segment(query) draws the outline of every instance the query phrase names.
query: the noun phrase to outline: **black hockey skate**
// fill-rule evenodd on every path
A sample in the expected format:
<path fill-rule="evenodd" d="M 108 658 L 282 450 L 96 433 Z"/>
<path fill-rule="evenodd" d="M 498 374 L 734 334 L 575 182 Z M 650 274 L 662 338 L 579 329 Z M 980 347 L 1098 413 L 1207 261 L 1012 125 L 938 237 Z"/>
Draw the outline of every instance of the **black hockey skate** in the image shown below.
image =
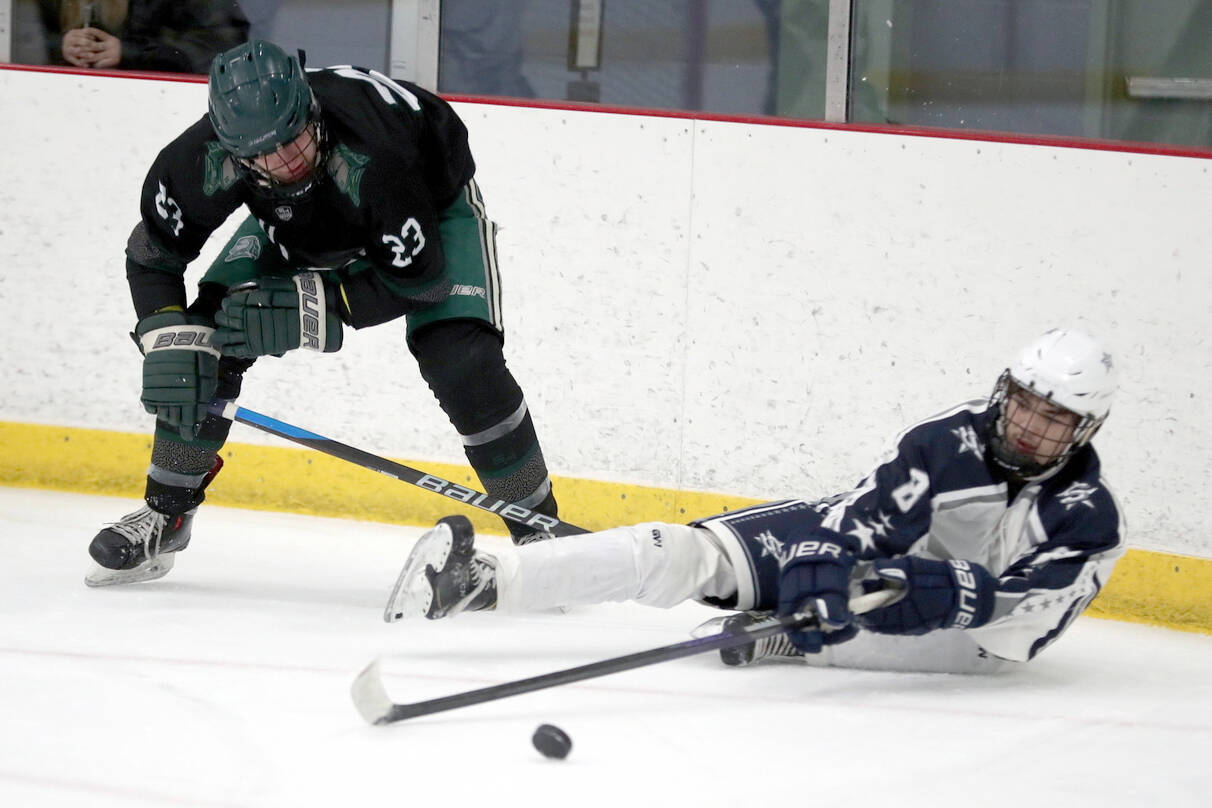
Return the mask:
<path fill-rule="evenodd" d="M 791 642 L 786 633 L 780 633 L 772 636 L 761 638 L 753 642 L 720 650 L 720 656 L 723 663 L 729 666 L 745 666 L 770 657 L 799 658 L 805 656 Z M 723 632 L 738 631 L 770 617 L 769 613 L 755 612 L 742 612 L 723 619 L 720 625 Z"/>
<path fill-rule="evenodd" d="M 489 555 L 476 552 L 474 545 L 475 536 L 472 524 L 466 517 L 457 515 L 443 518 L 431 529 L 422 535 L 408 557 L 393 588 L 384 612 L 384 621 L 392 622 L 405 618 L 422 616 L 432 620 L 456 615 L 464 611 L 476 611 L 494 608 L 496 604 L 496 559 Z"/>
<path fill-rule="evenodd" d="M 149 474 L 144 507 L 103 528 L 90 542 L 89 553 L 97 566 L 85 576 L 85 584 L 94 587 L 154 580 L 165 576 L 173 567 L 174 555 L 187 547 L 191 538 L 192 523 L 198 507 L 205 498 L 205 491 L 224 465 L 222 458 L 216 455 L 212 466 L 197 488 L 173 486 L 157 482 Z"/>
<path fill-rule="evenodd" d="M 188 547 L 196 508 L 174 517 L 163 514 L 146 505 L 138 510 L 125 516 L 119 521 L 102 529 L 91 542 L 88 552 L 98 566 L 86 576 L 85 583 L 93 587 L 153 580 L 165 576 L 173 566 L 175 553 Z"/>

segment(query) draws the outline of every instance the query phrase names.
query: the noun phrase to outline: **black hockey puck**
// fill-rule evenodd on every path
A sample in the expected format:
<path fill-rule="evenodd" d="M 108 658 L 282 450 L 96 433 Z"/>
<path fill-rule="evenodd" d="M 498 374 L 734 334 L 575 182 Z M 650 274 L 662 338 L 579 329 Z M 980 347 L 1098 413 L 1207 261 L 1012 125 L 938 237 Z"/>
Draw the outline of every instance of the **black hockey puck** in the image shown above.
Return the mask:
<path fill-rule="evenodd" d="M 532 737 L 532 742 L 536 749 L 547 758 L 563 759 L 569 754 L 572 744 L 570 737 L 560 728 L 549 724 L 543 724 L 536 729 Z"/>

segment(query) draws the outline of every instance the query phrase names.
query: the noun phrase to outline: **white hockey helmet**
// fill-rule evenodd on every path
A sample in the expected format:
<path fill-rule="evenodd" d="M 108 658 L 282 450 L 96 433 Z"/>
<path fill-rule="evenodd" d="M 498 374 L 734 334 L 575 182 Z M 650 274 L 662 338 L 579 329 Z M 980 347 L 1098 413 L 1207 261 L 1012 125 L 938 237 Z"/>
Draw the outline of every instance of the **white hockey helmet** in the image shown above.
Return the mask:
<path fill-rule="evenodd" d="M 1052 329 L 1040 336 L 1023 349 L 999 379 L 990 403 L 998 407 L 999 413 L 992 426 L 989 442 L 994 461 L 1024 480 L 1034 478 L 1063 463 L 1076 451 L 1089 442 L 1108 416 L 1117 383 L 1116 369 L 1110 353 L 1089 335 L 1074 329 Z M 1073 413 L 1078 417 L 1071 441 L 1046 461 L 1024 455 L 1009 446 L 1005 438 L 1006 402 L 1018 390 L 1024 390 L 1049 403 Z"/>

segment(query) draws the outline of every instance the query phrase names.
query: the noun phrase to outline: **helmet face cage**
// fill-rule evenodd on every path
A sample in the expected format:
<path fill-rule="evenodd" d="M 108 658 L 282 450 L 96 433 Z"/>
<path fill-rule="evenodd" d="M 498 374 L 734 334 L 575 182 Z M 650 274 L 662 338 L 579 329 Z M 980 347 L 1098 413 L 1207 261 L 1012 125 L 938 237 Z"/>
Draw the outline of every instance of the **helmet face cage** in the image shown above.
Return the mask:
<path fill-rule="evenodd" d="M 263 196 L 284 201 L 301 197 L 310 192 L 319 179 L 320 169 L 326 159 L 327 138 L 325 128 L 319 116 L 317 107 L 313 105 L 309 120 L 302 130 L 290 140 L 261 155 L 246 157 L 232 154 L 232 158 L 242 179 L 256 192 Z M 314 144 L 314 156 L 308 161 L 309 169 L 305 177 L 292 181 L 279 180 L 257 163 L 263 157 L 272 157 L 280 151 L 286 152 L 280 159 L 287 163 L 295 159 L 303 159 L 308 148 Z M 302 135 L 308 135 L 311 141 L 304 141 L 301 145 L 296 143 Z"/>
<path fill-rule="evenodd" d="M 999 379 L 990 400 L 991 406 L 998 408 L 988 440 L 994 462 L 1017 478 L 1027 480 L 1037 477 L 1062 464 L 1075 452 L 1090 441 L 1107 417 L 1077 413 L 1016 379 L 1008 368 Z M 1018 440 L 1028 444 L 1032 449 L 1015 445 Z M 1007 435 L 1010 429 L 1016 434 Z"/>

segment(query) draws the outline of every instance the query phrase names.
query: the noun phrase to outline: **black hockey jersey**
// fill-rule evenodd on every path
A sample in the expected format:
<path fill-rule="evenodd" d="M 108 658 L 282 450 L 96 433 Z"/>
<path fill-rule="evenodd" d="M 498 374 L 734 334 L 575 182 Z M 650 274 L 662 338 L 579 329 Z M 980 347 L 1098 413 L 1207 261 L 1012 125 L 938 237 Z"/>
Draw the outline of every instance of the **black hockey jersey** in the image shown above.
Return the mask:
<path fill-rule="evenodd" d="M 444 256 L 438 232 L 439 213 L 454 201 L 475 170 L 463 123 L 445 101 L 413 84 L 393 81 L 374 71 L 345 66 L 306 71 L 317 99 L 328 142 L 322 180 L 303 202 L 289 202 L 261 194 L 240 180 L 231 157 L 220 145 L 206 115 L 163 149 L 154 162 L 143 185 L 140 220 L 127 244 L 127 275 L 139 317 L 168 305 L 185 305 L 184 271 L 216 229 L 241 205 L 248 207 L 287 263 L 294 267 L 336 268 L 357 257 L 365 258 L 373 269 L 341 278 L 348 322 L 358 328 L 389 320 L 432 303 L 432 286 L 444 273 Z M 429 291 L 425 301 L 409 298 L 410 287 Z"/>

